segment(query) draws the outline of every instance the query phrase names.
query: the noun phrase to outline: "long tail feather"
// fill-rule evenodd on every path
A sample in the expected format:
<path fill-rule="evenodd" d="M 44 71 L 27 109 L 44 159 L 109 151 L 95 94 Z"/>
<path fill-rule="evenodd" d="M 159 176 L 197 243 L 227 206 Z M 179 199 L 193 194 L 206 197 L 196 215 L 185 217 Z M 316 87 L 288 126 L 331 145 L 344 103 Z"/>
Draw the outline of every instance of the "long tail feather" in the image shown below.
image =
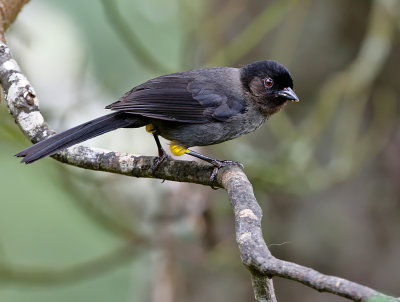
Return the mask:
<path fill-rule="evenodd" d="M 15 155 L 18 157 L 23 157 L 22 162 L 28 164 L 50 155 L 54 154 L 61 150 L 113 130 L 129 127 L 134 128 L 144 126 L 145 122 L 142 117 L 124 113 L 116 112 L 101 117 L 82 124 L 53 136 L 27 148 Z"/>

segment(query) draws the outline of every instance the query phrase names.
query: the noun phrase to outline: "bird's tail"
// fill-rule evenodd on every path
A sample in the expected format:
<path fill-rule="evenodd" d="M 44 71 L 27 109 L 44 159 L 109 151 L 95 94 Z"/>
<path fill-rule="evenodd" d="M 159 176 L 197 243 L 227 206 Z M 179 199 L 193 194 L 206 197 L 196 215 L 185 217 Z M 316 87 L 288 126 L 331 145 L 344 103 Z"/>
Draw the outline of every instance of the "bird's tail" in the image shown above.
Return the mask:
<path fill-rule="evenodd" d="M 52 155 L 61 150 L 113 130 L 120 128 L 135 128 L 143 126 L 147 123 L 144 118 L 130 114 L 118 112 L 114 112 L 82 124 L 70 129 L 50 137 L 27 148 L 15 155 L 18 157 L 23 157 L 22 162 L 28 164 L 47 156 Z"/>

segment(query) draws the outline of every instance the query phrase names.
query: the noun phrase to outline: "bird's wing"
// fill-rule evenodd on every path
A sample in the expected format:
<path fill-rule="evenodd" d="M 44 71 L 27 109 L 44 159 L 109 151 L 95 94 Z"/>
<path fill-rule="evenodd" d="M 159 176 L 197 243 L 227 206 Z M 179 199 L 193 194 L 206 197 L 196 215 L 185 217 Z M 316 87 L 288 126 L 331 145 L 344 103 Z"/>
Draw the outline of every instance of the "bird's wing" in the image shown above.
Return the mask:
<path fill-rule="evenodd" d="M 105 108 L 122 112 L 141 115 L 147 117 L 170 121 L 193 123 L 205 123 L 213 120 L 226 121 L 235 115 L 245 110 L 245 103 L 240 99 L 234 99 L 228 95 L 214 83 L 204 80 L 200 81 L 190 77 L 185 77 L 175 74 L 156 78 L 134 88 L 123 96 L 116 102 L 109 105 Z"/>

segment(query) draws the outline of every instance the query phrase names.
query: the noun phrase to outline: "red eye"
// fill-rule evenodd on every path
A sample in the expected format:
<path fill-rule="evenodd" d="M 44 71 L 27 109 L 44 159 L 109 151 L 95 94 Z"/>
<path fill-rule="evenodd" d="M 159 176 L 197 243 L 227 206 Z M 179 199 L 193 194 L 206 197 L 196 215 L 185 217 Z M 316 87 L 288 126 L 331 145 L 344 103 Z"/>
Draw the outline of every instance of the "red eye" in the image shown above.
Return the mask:
<path fill-rule="evenodd" d="M 265 87 L 269 88 L 273 86 L 274 82 L 272 78 L 267 77 L 267 78 L 264 79 L 264 83 Z"/>

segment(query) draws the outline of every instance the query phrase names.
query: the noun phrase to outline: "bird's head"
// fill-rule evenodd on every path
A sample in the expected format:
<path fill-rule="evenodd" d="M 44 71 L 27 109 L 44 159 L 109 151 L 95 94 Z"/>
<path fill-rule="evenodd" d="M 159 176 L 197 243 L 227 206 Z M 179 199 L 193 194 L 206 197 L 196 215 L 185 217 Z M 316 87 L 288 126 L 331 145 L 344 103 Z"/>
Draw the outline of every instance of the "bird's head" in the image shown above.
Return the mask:
<path fill-rule="evenodd" d="M 246 92 L 250 94 L 252 100 L 258 104 L 261 111 L 266 115 L 270 115 L 280 110 L 288 101 L 299 102 L 299 99 L 293 90 L 293 81 L 291 76 L 287 69 L 276 61 L 266 60 L 264 61 L 258 61 L 241 68 L 241 81 Z"/>

